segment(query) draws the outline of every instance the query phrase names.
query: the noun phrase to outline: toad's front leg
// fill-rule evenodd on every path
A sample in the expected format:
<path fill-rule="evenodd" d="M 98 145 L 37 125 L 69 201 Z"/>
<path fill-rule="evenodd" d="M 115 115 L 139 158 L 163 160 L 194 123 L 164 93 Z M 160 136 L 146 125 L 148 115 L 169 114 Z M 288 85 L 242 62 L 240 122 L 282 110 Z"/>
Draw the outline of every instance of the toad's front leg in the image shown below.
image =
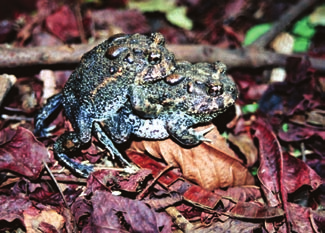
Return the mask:
<path fill-rule="evenodd" d="M 194 146 L 204 141 L 211 142 L 211 140 L 206 138 L 205 135 L 213 129 L 213 127 L 211 127 L 201 131 L 198 131 L 194 130 L 193 126 L 195 125 L 194 121 L 189 117 L 189 118 L 183 116 L 182 118 L 177 118 L 172 119 L 167 122 L 167 130 L 171 136 L 181 143 L 182 144 L 188 146 Z"/>

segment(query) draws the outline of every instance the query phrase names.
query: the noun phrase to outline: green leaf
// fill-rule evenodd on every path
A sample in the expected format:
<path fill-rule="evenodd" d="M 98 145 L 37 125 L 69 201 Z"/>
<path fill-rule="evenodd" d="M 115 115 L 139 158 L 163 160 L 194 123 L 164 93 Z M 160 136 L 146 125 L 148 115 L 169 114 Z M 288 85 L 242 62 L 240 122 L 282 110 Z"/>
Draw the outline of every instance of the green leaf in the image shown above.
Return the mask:
<path fill-rule="evenodd" d="M 325 5 L 323 5 L 318 7 L 317 7 L 312 14 L 311 14 L 309 18 L 309 22 L 314 26 L 325 26 Z"/>
<path fill-rule="evenodd" d="M 252 113 L 256 112 L 259 106 L 259 104 L 255 103 L 253 104 L 248 104 L 242 107 L 243 114 Z"/>
<path fill-rule="evenodd" d="M 282 125 L 282 129 L 284 132 L 288 132 L 289 127 L 287 123 L 285 123 Z"/>
<path fill-rule="evenodd" d="M 271 28 L 272 24 L 268 23 L 264 24 L 260 24 L 253 27 L 249 29 L 246 33 L 245 39 L 243 44 L 246 46 L 251 44 L 257 39 L 264 34 Z"/>
<path fill-rule="evenodd" d="M 299 149 L 295 149 L 292 154 L 293 156 L 297 158 L 301 156 L 302 154 L 300 150 Z"/>
<path fill-rule="evenodd" d="M 188 30 L 192 29 L 193 25 L 192 21 L 186 16 L 186 7 L 178 7 L 175 2 L 175 0 L 144 0 L 140 1 L 130 0 L 128 4 L 128 7 L 132 9 L 137 9 L 141 11 L 142 12 L 151 12 L 158 11 L 166 14 L 166 17 L 169 22 L 177 26 Z"/>
<path fill-rule="evenodd" d="M 257 176 L 258 171 L 258 167 L 255 167 L 255 166 L 251 168 L 251 173 L 253 176 Z"/>
<path fill-rule="evenodd" d="M 306 52 L 309 48 L 310 44 L 310 40 L 308 38 L 300 37 L 294 37 L 294 42 L 293 51 L 298 53 L 301 52 Z"/>
<path fill-rule="evenodd" d="M 192 21 L 186 16 L 186 7 L 177 7 L 167 12 L 166 17 L 169 22 L 177 26 L 185 29 L 190 30 L 192 29 L 193 25 Z"/>
<path fill-rule="evenodd" d="M 295 23 L 293 27 L 292 32 L 293 33 L 299 36 L 307 38 L 311 38 L 315 33 L 315 29 L 309 22 L 309 17 L 307 16 L 303 18 Z"/>
<path fill-rule="evenodd" d="M 223 132 L 221 135 L 223 138 L 228 139 L 229 138 L 229 134 L 227 132 Z"/>
<path fill-rule="evenodd" d="M 138 1 L 132 0 L 134 1 L 129 1 L 128 6 L 130 8 L 134 9 L 134 8 L 139 10 L 142 12 L 152 12 L 157 11 L 165 13 L 169 11 L 174 9 L 176 7 L 175 0 L 146 0 Z"/>

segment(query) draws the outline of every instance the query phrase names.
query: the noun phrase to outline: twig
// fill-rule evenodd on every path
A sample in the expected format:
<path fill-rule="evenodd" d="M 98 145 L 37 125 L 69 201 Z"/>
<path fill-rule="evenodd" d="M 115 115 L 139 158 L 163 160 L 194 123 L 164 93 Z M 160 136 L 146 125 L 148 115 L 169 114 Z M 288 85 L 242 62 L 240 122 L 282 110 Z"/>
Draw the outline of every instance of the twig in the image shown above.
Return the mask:
<path fill-rule="evenodd" d="M 275 38 L 280 32 L 284 31 L 287 26 L 302 13 L 312 6 L 317 3 L 317 0 L 300 0 L 298 3 L 288 9 L 288 11 L 283 14 L 277 22 L 275 22 L 270 30 L 262 36 L 257 39 L 254 43 L 250 45 L 250 47 L 263 48 Z"/>
<path fill-rule="evenodd" d="M 65 176 L 63 177 L 62 175 L 62 177 L 58 175 L 54 175 L 55 178 L 58 183 L 74 183 L 84 185 L 87 183 L 87 179 L 83 178 L 70 178 Z M 44 175 L 39 179 L 41 180 L 48 181 L 46 180 L 51 180 L 53 179 L 49 176 Z"/>
<path fill-rule="evenodd" d="M 75 14 L 77 23 L 80 36 L 81 42 L 83 43 L 87 43 L 87 41 L 83 25 L 81 13 L 81 2 L 80 0 L 76 0 L 74 3 L 74 8 L 73 6 L 74 14 Z"/>
<path fill-rule="evenodd" d="M 230 68 L 238 67 L 257 68 L 268 66 L 274 67 L 276 66 L 280 66 L 284 67 L 289 56 L 272 52 L 247 48 L 230 50 L 218 48 L 214 46 L 204 45 L 167 45 L 167 48 L 175 53 L 176 58 L 179 60 L 186 60 L 192 62 L 214 62 L 219 60 L 226 64 Z M 12 68 L 12 73 L 16 72 L 18 67 L 26 67 L 39 66 L 40 69 L 46 67 L 56 65 L 75 65 L 79 62 L 82 55 L 99 43 L 75 45 L 69 45 L 49 47 L 16 48 L 12 47 L 0 46 L 0 69 L 5 69 Z M 313 68 L 319 71 L 325 71 L 325 60 L 323 59 L 310 58 L 311 64 Z"/>
<path fill-rule="evenodd" d="M 177 207 L 169 207 L 164 210 L 172 217 L 172 218 L 174 222 L 180 229 L 186 233 L 187 232 L 189 232 L 194 229 L 192 228 L 194 227 L 179 211 L 175 208 Z"/>
<path fill-rule="evenodd" d="M 62 196 L 64 202 L 67 208 L 69 208 L 69 206 L 62 191 L 57 182 L 54 176 L 49 168 L 46 163 L 47 162 L 42 161 L 48 173 L 57 187 L 59 191 L 61 196 Z"/>
<path fill-rule="evenodd" d="M 150 188 L 154 186 L 154 185 L 162 175 L 168 171 L 169 169 L 173 168 L 173 165 L 170 164 L 168 165 L 158 174 L 156 176 L 151 182 L 150 184 L 149 184 L 141 191 L 137 197 L 138 200 L 142 200 L 147 194 Z"/>

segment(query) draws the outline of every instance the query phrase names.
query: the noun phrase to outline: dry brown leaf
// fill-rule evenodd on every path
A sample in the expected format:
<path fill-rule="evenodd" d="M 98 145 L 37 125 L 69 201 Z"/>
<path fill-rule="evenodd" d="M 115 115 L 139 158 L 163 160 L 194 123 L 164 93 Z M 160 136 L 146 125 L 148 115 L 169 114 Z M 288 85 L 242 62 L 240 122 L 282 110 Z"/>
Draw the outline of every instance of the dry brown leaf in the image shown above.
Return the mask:
<path fill-rule="evenodd" d="M 182 147 L 170 139 L 158 141 L 134 141 L 126 152 L 148 153 L 153 156 L 160 159 L 164 159 L 168 165 L 181 168 L 184 178 L 185 178 L 196 183 L 205 189 L 212 190 L 219 188 L 236 186 L 254 184 L 254 179 L 243 163 L 228 146 L 225 140 L 219 133 L 215 126 L 206 136 L 212 142 L 204 142 L 195 147 L 189 148 Z M 202 130 L 213 125 L 208 125 L 208 126 L 196 128 L 196 130 Z"/>
<path fill-rule="evenodd" d="M 40 232 L 39 228 L 42 223 L 46 223 L 54 229 L 58 231 L 62 229 L 64 225 L 65 220 L 64 219 L 61 215 L 57 213 L 57 211 L 52 209 L 44 210 L 40 211 L 34 208 L 32 210 L 32 208 L 24 212 L 24 221 L 26 226 L 27 232 L 33 233 L 31 232 Z"/>
<path fill-rule="evenodd" d="M 251 166 L 257 161 L 258 157 L 258 152 L 256 147 L 252 139 L 248 134 L 244 133 L 236 135 L 230 134 L 228 140 L 238 147 L 242 153 L 243 153 L 246 158 L 246 164 L 249 168 Z"/>

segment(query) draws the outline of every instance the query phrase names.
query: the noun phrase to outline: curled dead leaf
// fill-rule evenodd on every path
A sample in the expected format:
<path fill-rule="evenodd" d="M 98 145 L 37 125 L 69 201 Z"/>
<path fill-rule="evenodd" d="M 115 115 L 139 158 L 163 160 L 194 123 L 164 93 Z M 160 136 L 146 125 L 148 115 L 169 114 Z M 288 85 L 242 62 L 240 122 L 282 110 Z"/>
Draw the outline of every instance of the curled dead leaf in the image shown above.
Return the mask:
<path fill-rule="evenodd" d="M 243 163 L 228 146 L 225 140 L 219 133 L 215 126 L 206 136 L 212 142 L 204 142 L 197 146 L 189 148 L 185 148 L 179 145 L 170 139 L 158 141 L 134 141 L 126 152 L 127 154 L 132 152 L 143 153 L 148 153 L 156 158 L 164 160 L 168 165 L 181 168 L 184 178 L 196 183 L 205 189 L 209 190 L 213 190 L 217 188 L 254 184 L 254 179 Z M 202 130 L 212 126 L 210 125 L 198 128 L 195 130 Z"/>

